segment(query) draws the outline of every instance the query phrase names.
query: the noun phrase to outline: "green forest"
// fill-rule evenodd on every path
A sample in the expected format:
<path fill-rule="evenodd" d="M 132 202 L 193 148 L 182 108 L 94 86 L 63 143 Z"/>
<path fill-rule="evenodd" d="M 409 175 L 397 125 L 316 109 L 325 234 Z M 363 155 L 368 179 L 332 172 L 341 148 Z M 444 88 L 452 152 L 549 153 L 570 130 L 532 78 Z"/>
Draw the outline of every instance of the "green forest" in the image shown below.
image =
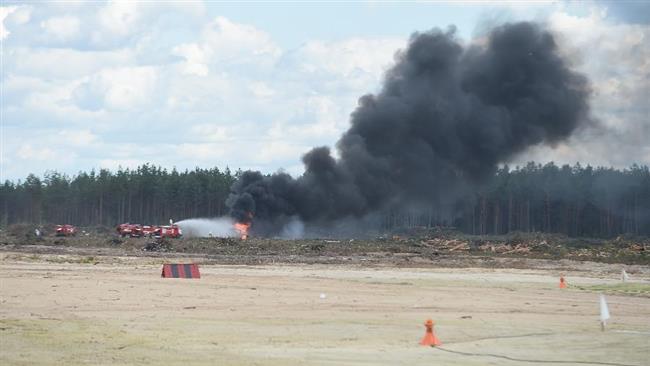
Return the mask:
<path fill-rule="evenodd" d="M 123 222 L 155 224 L 164 224 L 171 218 L 178 220 L 195 217 L 214 217 L 224 215 L 228 213 L 225 203 L 230 187 L 237 177 L 228 169 L 198 169 L 180 172 L 175 169 L 169 170 L 147 164 L 132 170 L 128 169 L 113 172 L 103 169 L 98 171 L 82 172 L 73 177 L 55 172 L 46 172 L 42 178 L 30 174 L 25 180 L 17 183 L 6 181 L 0 189 L 1 215 L 0 224 L 4 226 L 14 223 L 49 223 L 60 224 L 67 223 L 79 226 L 92 226 L 97 225 L 114 226 Z"/>
<path fill-rule="evenodd" d="M 382 221 L 382 229 L 421 226 L 454 226 L 461 231 L 472 234 L 504 234 L 515 231 L 560 233 L 570 236 L 595 237 L 611 237 L 623 234 L 650 235 L 650 172 L 647 166 L 634 165 L 626 169 L 619 169 L 574 165 L 536 164 L 531 162 L 525 166 L 512 169 L 506 166 L 498 170 L 490 181 L 469 194 L 450 216 L 442 219 L 437 216 L 435 206 L 425 212 L 399 212 L 387 210 Z M 169 170 L 147 164 L 134 169 L 106 170 L 83 172 L 71 177 L 57 172 L 48 172 L 41 178 L 31 174 L 23 181 L 5 181 L 0 188 L 0 224 L 3 228 L 15 223 L 56 224 L 67 223 L 80 226 L 113 226 L 125 222 L 148 224 L 163 224 L 171 218 L 177 221 L 188 218 L 221 216 L 229 214 L 225 202 L 231 187 L 240 173 L 216 168 L 179 171 L 175 169 Z"/>

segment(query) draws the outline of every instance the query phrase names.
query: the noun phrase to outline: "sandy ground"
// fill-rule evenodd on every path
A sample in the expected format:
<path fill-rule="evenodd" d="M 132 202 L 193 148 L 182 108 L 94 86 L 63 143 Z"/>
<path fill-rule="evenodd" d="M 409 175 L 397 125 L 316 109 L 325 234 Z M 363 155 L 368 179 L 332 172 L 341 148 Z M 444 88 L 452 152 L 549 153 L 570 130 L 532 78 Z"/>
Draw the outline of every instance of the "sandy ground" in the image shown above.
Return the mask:
<path fill-rule="evenodd" d="M 284 365 L 526 365 L 540 362 L 554 364 L 650 365 L 650 271 L 645 267 L 633 272 L 632 283 L 621 285 L 617 275 L 620 265 L 594 271 L 567 271 L 568 290 L 558 289 L 558 271 L 546 269 L 410 268 L 366 267 L 346 265 L 281 265 L 265 266 L 201 265 L 201 280 L 160 279 L 162 259 L 128 257 L 96 258 L 3 252 L 0 256 L 0 365 L 66 364 L 119 365 L 129 364 Z M 444 344 L 440 349 L 417 345 L 424 333 L 423 322 L 430 317 L 436 321 L 435 332 Z M 605 333 L 599 329 L 598 291 L 606 291 L 612 317 Z"/>

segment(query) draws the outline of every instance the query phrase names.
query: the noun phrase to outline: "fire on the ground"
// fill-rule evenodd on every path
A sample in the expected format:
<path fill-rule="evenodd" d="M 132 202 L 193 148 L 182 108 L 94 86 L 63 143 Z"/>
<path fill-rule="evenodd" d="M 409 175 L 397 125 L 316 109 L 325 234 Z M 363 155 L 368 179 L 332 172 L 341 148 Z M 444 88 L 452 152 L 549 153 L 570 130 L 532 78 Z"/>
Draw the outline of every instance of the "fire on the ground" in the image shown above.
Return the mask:
<path fill-rule="evenodd" d="M 254 216 L 252 212 L 248 212 L 246 216 L 248 217 L 245 221 L 235 222 L 234 225 L 234 229 L 239 233 L 242 240 L 246 240 L 248 237 L 248 232 L 252 224 L 252 221 Z"/>

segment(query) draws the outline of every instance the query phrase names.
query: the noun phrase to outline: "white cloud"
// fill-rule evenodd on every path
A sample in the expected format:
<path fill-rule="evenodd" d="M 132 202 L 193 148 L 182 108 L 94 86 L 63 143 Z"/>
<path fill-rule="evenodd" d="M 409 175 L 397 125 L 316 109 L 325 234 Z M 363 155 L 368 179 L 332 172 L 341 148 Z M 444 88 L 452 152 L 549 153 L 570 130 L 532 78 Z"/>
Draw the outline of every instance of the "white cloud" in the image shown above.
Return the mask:
<path fill-rule="evenodd" d="M 5 27 L 4 23 L 6 18 L 17 9 L 15 8 L 17 7 L 13 6 L 11 7 L 0 7 L 0 39 L 4 40 L 4 39 L 8 37 L 10 33 Z"/>
<path fill-rule="evenodd" d="M 136 64 L 136 59 L 132 50 L 122 49 L 107 51 L 101 51 L 81 50 L 69 48 L 39 48 L 17 47 L 9 49 L 5 49 L 6 55 L 4 60 L 5 64 L 5 70 L 10 73 L 27 75 L 45 80 L 58 79 L 73 79 L 82 78 L 107 68 L 131 65 Z"/>
<path fill-rule="evenodd" d="M 248 25 L 235 23 L 223 17 L 218 17 L 204 26 L 198 42 L 187 43 L 176 46 L 171 52 L 184 58 L 183 69 L 184 73 L 192 75 L 206 76 L 211 66 L 219 68 L 225 65 L 252 65 L 256 67 L 265 66 L 270 67 L 281 53 L 280 48 L 276 46 L 268 34 Z"/>
<path fill-rule="evenodd" d="M 271 39 L 270 35 L 252 26 L 248 25 L 235 23 L 224 17 L 217 17 L 214 21 L 210 23 L 204 28 L 202 36 L 206 44 L 208 44 L 214 53 L 217 59 L 228 59 L 239 56 L 244 57 L 256 56 L 257 57 L 276 57 L 280 54 L 280 50 Z"/>
<path fill-rule="evenodd" d="M 33 10 L 32 6 L 26 5 L 22 5 L 17 7 L 17 8 L 13 13 L 11 17 L 13 20 L 15 24 L 21 25 L 26 23 L 30 21 L 31 17 L 32 10 Z"/>
<path fill-rule="evenodd" d="M 55 83 L 50 82 L 45 84 L 40 88 L 33 91 L 17 102 L 16 108 L 10 106 L 6 109 L 17 109 L 27 116 L 33 113 L 37 115 L 40 121 L 29 121 L 35 124 L 39 123 L 43 127 L 48 127 L 54 123 L 61 123 L 73 125 L 79 121 L 90 120 L 96 119 L 98 113 L 81 110 L 70 101 L 73 92 L 77 84 L 76 82 Z M 29 122 L 27 121 L 20 121 L 23 123 Z"/>
<path fill-rule="evenodd" d="M 106 31 L 122 36 L 127 35 L 133 28 L 138 19 L 138 4 L 136 1 L 122 0 L 111 0 L 106 6 L 99 11 L 98 16 L 99 21 Z"/>
<path fill-rule="evenodd" d="M 5 107 L 22 103 L 26 95 L 28 95 L 34 91 L 43 89 L 48 87 L 49 84 L 47 80 L 32 76 L 28 76 L 9 74 L 3 80 L 4 105 Z"/>
<path fill-rule="evenodd" d="M 274 90 L 265 83 L 260 81 L 256 81 L 256 82 L 251 83 L 250 88 L 252 92 L 256 97 L 261 98 L 268 98 L 274 96 L 277 92 Z"/>
<path fill-rule="evenodd" d="M 98 141 L 98 136 L 94 134 L 89 130 L 66 130 L 62 130 L 57 133 L 57 140 L 62 141 L 67 145 L 77 146 L 80 147 L 89 146 L 94 143 Z"/>
<path fill-rule="evenodd" d="M 209 54 L 202 46 L 195 43 L 185 44 L 176 47 L 172 50 L 173 54 L 186 58 L 183 64 L 183 73 L 190 75 L 205 76 L 209 73 L 209 68 L 208 64 L 209 60 Z"/>
<path fill-rule="evenodd" d="M 227 127 L 214 124 L 197 124 L 189 127 L 189 134 L 192 139 L 200 140 L 205 141 L 215 141 L 213 142 L 224 141 L 229 139 L 229 132 Z"/>
<path fill-rule="evenodd" d="M 30 20 L 32 10 L 31 6 L 0 6 L 0 40 L 4 40 L 8 37 L 11 32 L 6 28 L 6 21 L 11 20 L 13 24 L 20 25 L 25 23 Z"/>
<path fill-rule="evenodd" d="M 255 150 L 256 156 L 255 162 L 259 164 L 273 164 L 279 161 L 289 161 L 294 160 L 302 155 L 312 148 L 309 146 L 298 144 L 294 144 L 285 140 L 276 140 L 274 141 L 269 141 L 261 144 L 260 148 Z"/>
<path fill-rule="evenodd" d="M 63 40 L 61 41 L 69 40 L 78 36 L 80 31 L 80 21 L 77 17 L 71 16 L 64 16 L 60 17 L 54 17 L 41 22 L 40 25 L 47 34 L 58 40 Z"/>
<path fill-rule="evenodd" d="M 222 158 L 225 154 L 224 144 L 214 143 L 182 143 L 176 146 L 175 153 L 182 158 L 189 159 L 196 161 L 213 161 L 216 159 Z"/>
<path fill-rule="evenodd" d="M 139 67 L 128 67 L 109 69 L 105 69 L 94 75 L 77 87 L 73 92 L 73 96 L 78 106 L 83 109 L 92 110 L 97 110 L 101 108 L 124 110 L 151 104 L 158 76 L 155 68 L 148 66 L 143 66 Z"/>
<path fill-rule="evenodd" d="M 393 56 L 398 49 L 405 47 L 406 39 L 399 38 L 379 39 L 365 39 L 355 38 L 336 42 L 311 41 L 300 47 L 292 57 L 300 70 L 307 73 L 324 72 L 344 78 L 354 77 L 363 72 L 373 79 L 381 77 L 386 70 L 393 62 Z"/>
<path fill-rule="evenodd" d="M 308 141 L 317 144 L 322 144 L 323 139 L 327 141 L 331 144 L 337 139 L 348 126 L 347 115 L 351 110 L 342 110 L 332 98 L 324 96 L 308 96 L 310 97 L 300 99 L 300 105 L 295 108 L 297 115 L 293 118 L 277 122 L 269 129 L 269 137 L 273 139 L 291 139 L 295 141 Z M 320 139 L 321 143 L 317 143 Z"/>
<path fill-rule="evenodd" d="M 16 156 L 24 161 L 41 161 L 39 162 L 61 160 L 66 158 L 65 154 L 62 154 L 51 148 L 43 146 L 39 147 L 34 147 L 31 143 L 27 143 L 20 146 L 16 153 Z"/>
<path fill-rule="evenodd" d="M 228 74 L 221 72 L 214 72 L 204 77 L 192 75 L 187 75 L 183 70 L 183 66 L 169 68 L 166 83 L 173 86 L 166 90 L 167 96 L 166 103 L 170 110 L 177 111 L 182 111 L 186 113 L 210 112 L 213 117 L 217 116 L 222 119 L 224 112 L 224 108 L 227 104 L 230 110 L 235 110 L 234 105 L 239 95 L 237 89 L 240 83 Z M 219 110 L 219 114 L 214 114 L 215 110 Z"/>

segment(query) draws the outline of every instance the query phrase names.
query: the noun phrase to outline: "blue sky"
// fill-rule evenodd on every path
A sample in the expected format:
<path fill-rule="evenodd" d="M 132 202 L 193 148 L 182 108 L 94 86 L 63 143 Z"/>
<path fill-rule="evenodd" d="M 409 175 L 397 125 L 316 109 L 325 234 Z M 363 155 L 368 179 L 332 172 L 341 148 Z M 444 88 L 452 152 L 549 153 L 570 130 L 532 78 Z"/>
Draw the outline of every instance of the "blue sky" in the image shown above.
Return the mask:
<path fill-rule="evenodd" d="M 423 30 L 436 26 L 445 27 L 453 22 L 460 28 L 463 35 L 469 35 L 469 31 L 486 7 L 482 6 L 466 6 L 441 3 L 437 4 L 409 3 L 402 4 L 392 3 L 353 3 L 307 4 L 303 3 L 287 4 L 259 3 L 237 4 L 233 3 L 225 4 L 209 3 L 207 7 L 208 13 L 214 16 L 223 15 L 236 22 L 252 24 L 268 30 L 283 47 L 292 48 L 313 39 L 343 40 L 351 36 L 373 38 L 402 36 L 418 30 Z"/>
<path fill-rule="evenodd" d="M 530 160 L 626 167 L 633 163 L 650 164 L 648 102 L 650 90 L 650 28 L 644 3 L 595 1 L 486 2 L 482 1 L 385 3 L 371 2 L 347 4 L 340 2 L 297 3 L 291 2 L 157 2 L 115 1 L 55 2 L 3 1 L 0 9 L 2 49 L 2 121 L 0 181 L 23 179 L 29 173 L 43 175 L 48 169 L 75 175 L 79 170 L 128 168 L 148 162 L 168 168 L 225 167 L 274 171 L 281 169 L 296 175 L 301 173 L 300 156 L 314 146 L 333 145 L 348 126 L 348 118 L 361 95 L 377 91 L 397 49 L 404 48 L 411 32 L 454 26 L 465 43 L 475 42 L 493 25 L 509 21 L 527 20 L 545 23 L 556 35 L 561 50 L 573 68 L 587 75 L 593 84 L 593 114 L 600 124 L 577 132 L 570 140 L 553 147 L 537 146 L 508 163 L 517 164 Z"/>

